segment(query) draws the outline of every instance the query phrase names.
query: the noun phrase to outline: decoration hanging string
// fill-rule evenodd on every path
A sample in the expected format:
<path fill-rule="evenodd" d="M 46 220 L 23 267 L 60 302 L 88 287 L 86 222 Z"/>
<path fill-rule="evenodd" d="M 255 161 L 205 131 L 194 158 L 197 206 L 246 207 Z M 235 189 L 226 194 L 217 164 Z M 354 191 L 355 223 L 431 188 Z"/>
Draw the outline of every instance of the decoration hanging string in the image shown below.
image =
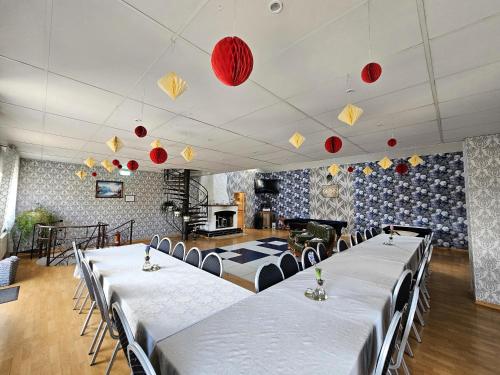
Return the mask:
<path fill-rule="evenodd" d="M 369 61 L 372 61 L 372 56 L 371 37 L 371 17 L 370 0 L 368 0 L 367 3 L 368 22 L 368 43 Z"/>

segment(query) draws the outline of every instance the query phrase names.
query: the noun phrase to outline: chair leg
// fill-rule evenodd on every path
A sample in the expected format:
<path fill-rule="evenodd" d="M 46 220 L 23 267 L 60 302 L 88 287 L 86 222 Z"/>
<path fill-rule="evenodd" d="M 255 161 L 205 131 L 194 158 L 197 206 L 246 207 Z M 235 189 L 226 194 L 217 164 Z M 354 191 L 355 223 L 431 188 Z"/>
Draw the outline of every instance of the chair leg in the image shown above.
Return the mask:
<path fill-rule="evenodd" d="M 118 339 L 114 349 L 106 370 L 106 375 L 109 375 L 110 372 L 116 357 L 117 353 L 121 346 L 119 341 Z"/>
<path fill-rule="evenodd" d="M 107 324 L 106 324 L 99 339 L 97 346 L 93 354 L 90 364 L 91 366 L 95 364 L 95 362 L 105 336 L 107 331 L 108 331 L 108 327 Z"/>
<path fill-rule="evenodd" d="M 73 310 L 74 310 L 78 309 L 78 305 L 82 296 L 83 292 L 84 292 L 84 288 L 81 288 L 78 294 L 75 302 L 73 306 Z"/>
<path fill-rule="evenodd" d="M 85 305 L 86 305 L 88 301 L 90 296 L 89 291 L 86 295 L 86 296 L 79 310 L 79 314 L 81 314 Z"/>
<path fill-rule="evenodd" d="M 418 331 L 414 323 L 412 323 L 412 329 L 416 338 L 419 343 L 423 342 L 422 341 L 422 340 Z"/>
<path fill-rule="evenodd" d="M 82 278 L 81 277 L 75 289 L 74 295 L 73 295 L 72 299 L 76 299 L 77 297 L 78 292 L 79 292 L 82 287 L 84 283 Z"/>
<path fill-rule="evenodd" d="M 430 305 L 429 301 L 426 296 L 424 291 L 422 294 L 422 297 L 424 301 L 425 305 L 428 311 L 429 309 L 430 311 Z"/>
<path fill-rule="evenodd" d="M 425 326 L 425 322 L 423 318 L 422 314 L 418 308 L 416 311 L 416 313 L 419 323 L 422 327 Z"/>
<path fill-rule="evenodd" d="M 86 318 L 80 334 L 82 336 L 84 335 L 89 322 L 96 305 L 96 303 L 94 300 L 91 304 L 91 305 Z"/>
<path fill-rule="evenodd" d="M 104 323 L 102 319 L 101 319 L 97 328 L 96 333 L 95 331 L 94 337 L 88 352 L 88 355 L 90 355 L 94 353 L 94 347 L 99 336 L 101 330 Z"/>
<path fill-rule="evenodd" d="M 413 352 L 409 343 L 409 341 L 407 341 L 405 349 L 406 352 L 412 359 L 414 356 Z"/>
<path fill-rule="evenodd" d="M 405 375 L 411 375 L 409 370 L 406 364 L 404 357 L 402 359 L 402 365 Z"/>

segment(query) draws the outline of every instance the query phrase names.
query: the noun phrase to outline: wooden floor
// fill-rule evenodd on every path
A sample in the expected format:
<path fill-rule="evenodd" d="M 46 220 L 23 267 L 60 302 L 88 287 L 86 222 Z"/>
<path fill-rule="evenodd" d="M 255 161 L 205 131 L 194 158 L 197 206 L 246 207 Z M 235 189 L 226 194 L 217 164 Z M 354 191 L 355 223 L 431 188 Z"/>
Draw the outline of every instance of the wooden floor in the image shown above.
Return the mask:
<path fill-rule="evenodd" d="M 112 341 L 106 338 L 96 366 L 90 367 L 87 353 L 92 337 L 92 330 L 82 338 L 79 333 L 84 317 L 73 310 L 71 297 L 75 286 L 72 267 L 47 267 L 38 266 L 28 259 L 22 259 L 18 275 L 18 283 L 21 287 L 18 301 L 0 304 L 0 375 L 59 374 L 103 374 L 112 349 Z M 500 374 L 500 311 L 491 309 L 474 304 L 469 291 L 470 287 L 468 262 L 467 257 L 455 252 L 435 253 L 431 265 L 432 273 L 430 281 L 431 310 L 426 316 L 426 325 L 422 330 L 423 344 L 418 344 L 412 339 L 411 344 L 415 354 L 415 359 L 405 357 L 413 374 Z M 249 241 L 270 236 L 285 237 L 286 232 L 248 230 L 246 235 L 231 238 L 189 241 L 188 246 L 197 246 L 203 249 Z M 129 374 L 123 354 L 119 352 L 112 374 Z M 251 283 L 229 277 L 233 281 L 252 290 Z M 96 328 L 97 314 L 93 319 L 91 328 Z"/>

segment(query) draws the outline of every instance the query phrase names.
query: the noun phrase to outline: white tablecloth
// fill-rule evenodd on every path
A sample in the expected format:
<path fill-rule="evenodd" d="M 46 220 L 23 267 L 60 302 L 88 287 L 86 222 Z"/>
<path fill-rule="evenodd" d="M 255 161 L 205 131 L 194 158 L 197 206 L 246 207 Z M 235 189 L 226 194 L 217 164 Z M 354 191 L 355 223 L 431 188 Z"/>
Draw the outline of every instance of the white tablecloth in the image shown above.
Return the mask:
<path fill-rule="evenodd" d="M 149 356 L 156 342 L 173 334 L 243 299 L 254 294 L 236 285 L 153 249 L 150 252 L 151 262 L 161 265 L 161 270 L 154 272 L 142 272 L 145 244 L 136 244 L 121 247 L 115 247 L 86 251 L 85 256 L 89 259 L 93 269 L 101 279 L 106 296 L 110 302 L 119 301 L 136 339 Z"/>
<path fill-rule="evenodd" d="M 363 244 L 336 255 L 320 263 L 327 293 L 329 297 L 327 301 L 317 302 L 307 299 L 304 295 L 305 288 L 315 287 L 314 268 L 310 268 L 256 295 L 246 299 L 158 343 L 152 355 L 153 364 L 161 374 L 337 374 L 369 374 L 372 370 L 389 323 L 393 288 L 403 270 L 412 266 L 421 238 L 399 237 L 395 239 L 396 246 L 381 245 L 387 239 L 387 235 L 379 235 Z"/>

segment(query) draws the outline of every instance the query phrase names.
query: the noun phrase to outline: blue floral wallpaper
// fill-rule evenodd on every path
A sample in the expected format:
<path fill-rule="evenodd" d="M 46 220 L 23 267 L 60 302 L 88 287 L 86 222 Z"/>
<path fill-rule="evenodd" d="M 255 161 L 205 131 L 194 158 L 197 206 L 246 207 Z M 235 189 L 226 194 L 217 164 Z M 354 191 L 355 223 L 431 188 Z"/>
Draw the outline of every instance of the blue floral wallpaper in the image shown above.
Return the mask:
<path fill-rule="evenodd" d="M 464 170 L 462 153 L 448 153 L 435 155 L 423 156 L 424 163 L 414 168 L 410 166 L 408 173 L 402 176 L 394 171 L 394 166 L 405 160 L 392 160 L 394 164 L 391 168 L 384 170 L 375 162 L 355 166 L 354 190 L 355 226 L 358 230 L 373 226 L 378 226 L 383 223 L 394 223 L 404 225 L 429 226 L 435 230 L 435 243 L 439 246 L 461 248 L 467 248 L 467 226 L 465 202 Z M 374 171 L 371 175 L 365 176 L 361 170 L 368 164 Z"/>
<path fill-rule="evenodd" d="M 255 178 L 272 179 L 279 179 L 279 194 L 257 194 L 254 203 L 254 207 L 256 211 L 260 210 L 263 203 L 270 202 L 272 208 L 277 216 L 283 216 L 286 218 L 293 218 L 297 217 L 304 218 L 309 218 L 310 196 L 309 192 L 310 188 L 310 169 L 297 170 L 266 173 L 257 173 Z"/>

